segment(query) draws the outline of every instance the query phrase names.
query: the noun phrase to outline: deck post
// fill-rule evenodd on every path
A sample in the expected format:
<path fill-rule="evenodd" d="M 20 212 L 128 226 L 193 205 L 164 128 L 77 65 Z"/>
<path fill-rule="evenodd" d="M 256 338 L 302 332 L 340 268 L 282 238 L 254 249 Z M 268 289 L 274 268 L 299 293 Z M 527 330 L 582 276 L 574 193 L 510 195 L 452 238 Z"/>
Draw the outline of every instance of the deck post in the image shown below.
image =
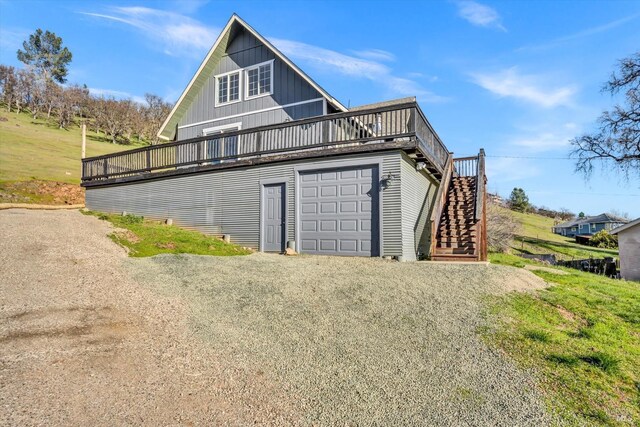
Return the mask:
<path fill-rule="evenodd" d="M 83 122 L 81 127 L 82 131 L 81 155 L 81 180 L 83 176 L 84 178 L 84 162 L 82 161 L 86 156 L 86 123 Z"/>

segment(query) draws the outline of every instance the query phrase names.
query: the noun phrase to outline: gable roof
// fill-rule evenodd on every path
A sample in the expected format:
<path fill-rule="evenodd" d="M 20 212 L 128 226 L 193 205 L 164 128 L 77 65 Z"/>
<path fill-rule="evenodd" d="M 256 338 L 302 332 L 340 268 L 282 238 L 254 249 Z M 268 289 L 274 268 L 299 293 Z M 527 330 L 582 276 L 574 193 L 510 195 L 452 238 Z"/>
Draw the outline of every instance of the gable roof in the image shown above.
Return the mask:
<path fill-rule="evenodd" d="M 159 130 L 158 136 L 163 139 L 172 139 L 175 134 L 175 128 L 180 119 L 184 116 L 191 103 L 196 97 L 211 74 L 232 40 L 241 29 L 245 29 L 269 49 L 281 60 L 298 74 L 325 98 L 329 104 L 341 111 L 349 110 L 329 94 L 283 54 L 277 48 L 234 13 L 218 37 L 193 77 L 183 92 Z"/>
<path fill-rule="evenodd" d="M 576 218 L 572 220 L 554 226 L 554 228 L 565 228 L 572 227 L 587 223 L 589 224 L 596 223 L 626 223 L 630 221 L 628 220 L 608 213 L 604 213 L 596 216 L 590 216 L 582 218 Z"/>
<path fill-rule="evenodd" d="M 576 218 L 560 224 L 555 225 L 554 228 L 566 228 L 576 226 L 581 223 L 582 223 L 588 219 L 588 217 L 584 217 L 586 218 Z"/>
<path fill-rule="evenodd" d="M 640 218 L 637 218 L 637 219 L 627 223 L 627 224 L 618 227 L 614 229 L 609 233 L 613 234 L 617 234 L 622 231 L 629 229 L 635 226 L 640 225 Z"/>

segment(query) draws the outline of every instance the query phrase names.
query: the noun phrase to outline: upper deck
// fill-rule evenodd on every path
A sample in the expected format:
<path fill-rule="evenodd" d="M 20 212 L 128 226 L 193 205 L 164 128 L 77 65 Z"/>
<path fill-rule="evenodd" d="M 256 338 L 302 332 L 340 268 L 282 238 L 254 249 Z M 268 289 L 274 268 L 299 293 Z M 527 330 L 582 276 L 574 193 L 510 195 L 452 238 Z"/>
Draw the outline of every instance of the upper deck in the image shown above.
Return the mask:
<path fill-rule="evenodd" d="M 83 159 L 82 163 L 82 185 L 87 187 L 233 167 L 296 159 L 361 152 L 401 149 L 414 154 L 439 181 L 451 155 L 428 121 L 416 101 L 405 103 L 320 116 L 259 127 L 251 128 L 167 143 Z"/>

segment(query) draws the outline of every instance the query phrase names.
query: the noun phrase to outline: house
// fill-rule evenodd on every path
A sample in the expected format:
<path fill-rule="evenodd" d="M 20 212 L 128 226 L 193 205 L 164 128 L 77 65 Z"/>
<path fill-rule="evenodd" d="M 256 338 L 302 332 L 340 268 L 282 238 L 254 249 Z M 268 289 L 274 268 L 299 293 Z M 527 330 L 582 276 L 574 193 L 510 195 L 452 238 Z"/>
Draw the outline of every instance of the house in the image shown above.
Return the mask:
<path fill-rule="evenodd" d="M 485 216 L 486 186 L 484 151 L 473 157 L 454 159 L 428 121 L 414 97 L 351 108 L 346 108 L 236 14 L 232 16 L 158 132 L 168 143 L 83 159 L 82 185 L 86 188 L 86 206 L 92 210 L 131 213 L 157 219 L 171 218 L 176 225 L 228 238 L 233 242 L 265 252 L 281 252 L 288 248 L 307 254 L 389 257 L 400 260 L 433 259 L 486 260 Z"/>
<path fill-rule="evenodd" d="M 557 234 L 570 237 L 581 236 L 590 236 L 601 230 L 605 230 L 609 231 L 628 222 L 629 221 L 611 214 L 604 213 L 596 216 L 587 216 L 582 218 L 578 218 L 553 226 L 552 231 Z"/>
<path fill-rule="evenodd" d="M 640 281 L 640 218 L 611 230 L 611 233 L 618 236 L 620 266 L 620 274 L 623 279 L 630 280 Z"/>

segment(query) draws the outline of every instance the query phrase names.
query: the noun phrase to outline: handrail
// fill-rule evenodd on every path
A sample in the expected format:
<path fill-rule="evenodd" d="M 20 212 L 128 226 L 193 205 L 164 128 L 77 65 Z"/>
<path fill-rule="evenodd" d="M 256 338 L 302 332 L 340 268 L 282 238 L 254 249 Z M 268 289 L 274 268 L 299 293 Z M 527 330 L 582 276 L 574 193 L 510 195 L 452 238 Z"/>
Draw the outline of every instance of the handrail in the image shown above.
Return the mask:
<path fill-rule="evenodd" d="M 398 139 L 415 139 L 419 148 L 438 170 L 443 170 L 447 160 L 448 152 L 415 101 L 399 104 L 356 111 L 338 113 L 234 131 L 213 136 L 204 136 L 82 159 L 83 182 L 99 179 L 124 176 L 223 161 L 230 162 L 244 158 L 333 146 Z"/>
<path fill-rule="evenodd" d="M 449 153 L 446 165 L 445 166 L 442 179 L 435 196 L 435 205 L 432 212 L 430 220 L 431 224 L 431 243 L 430 254 L 434 254 L 437 243 L 437 231 L 439 227 L 443 209 L 446 203 L 448 190 L 453 172 L 453 153 Z"/>
<path fill-rule="evenodd" d="M 475 217 L 476 221 L 482 218 L 483 208 L 483 201 L 485 190 L 485 154 L 484 149 L 480 149 L 477 159 L 477 163 L 476 184 L 475 188 L 476 192 L 475 197 Z"/>

